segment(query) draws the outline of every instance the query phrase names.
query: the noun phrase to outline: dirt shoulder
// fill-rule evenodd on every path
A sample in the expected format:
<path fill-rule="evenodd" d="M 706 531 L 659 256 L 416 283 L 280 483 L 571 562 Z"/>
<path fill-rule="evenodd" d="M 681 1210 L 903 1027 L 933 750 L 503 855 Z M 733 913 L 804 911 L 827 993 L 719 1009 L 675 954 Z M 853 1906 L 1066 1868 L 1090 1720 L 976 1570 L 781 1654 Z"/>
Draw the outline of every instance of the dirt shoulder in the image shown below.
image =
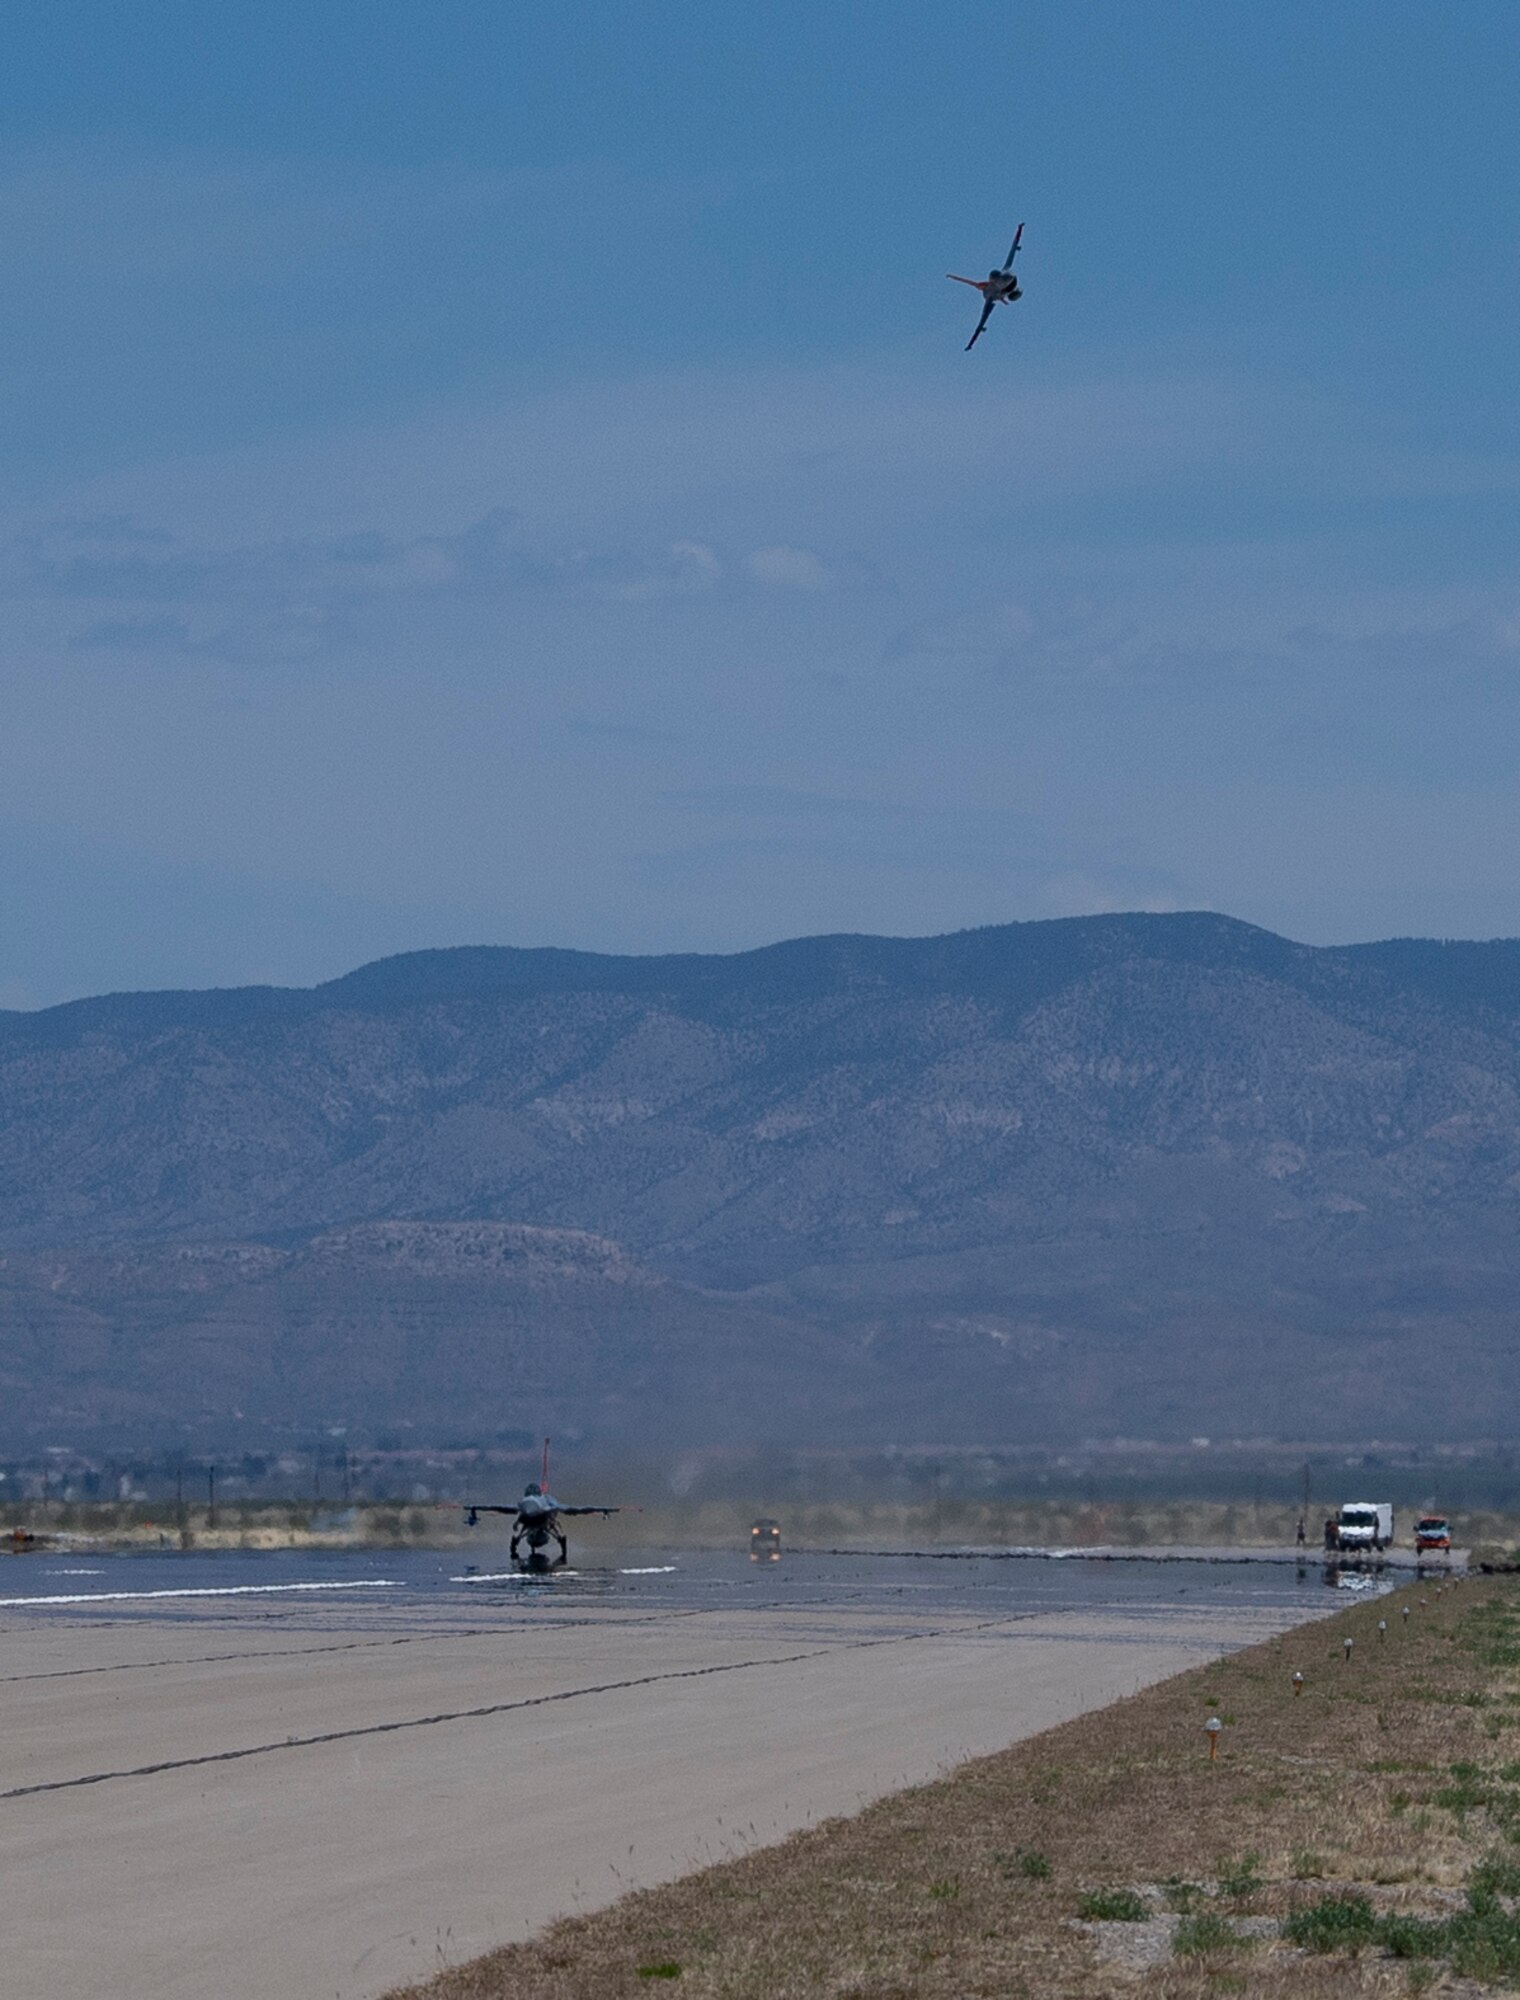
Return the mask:
<path fill-rule="evenodd" d="M 1476 1992 L 1520 1977 L 1520 1586 L 1513 1578 L 1416 1585 L 1268 1641 L 780 1844 L 647 1892 L 404 1990 L 407 2000 L 601 2000 L 674 1989 L 700 2000 L 895 2000 L 1105 2000 L 1116 1993 L 1180 2000 L 1227 1992 L 1296 1996 Z M 1210 1762 L 1205 1722 L 1220 1718 L 1218 1761 Z"/>

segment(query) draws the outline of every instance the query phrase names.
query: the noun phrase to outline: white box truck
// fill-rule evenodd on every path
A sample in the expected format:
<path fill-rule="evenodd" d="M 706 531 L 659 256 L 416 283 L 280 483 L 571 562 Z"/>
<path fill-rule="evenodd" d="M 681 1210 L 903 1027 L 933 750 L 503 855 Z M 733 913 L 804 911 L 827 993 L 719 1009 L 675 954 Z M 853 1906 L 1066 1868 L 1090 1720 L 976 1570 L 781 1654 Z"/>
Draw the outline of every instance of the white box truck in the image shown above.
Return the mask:
<path fill-rule="evenodd" d="M 1338 1546 L 1343 1550 L 1369 1549 L 1380 1551 L 1392 1545 L 1394 1534 L 1393 1509 L 1391 1503 L 1349 1502 L 1341 1506 L 1337 1521 Z"/>

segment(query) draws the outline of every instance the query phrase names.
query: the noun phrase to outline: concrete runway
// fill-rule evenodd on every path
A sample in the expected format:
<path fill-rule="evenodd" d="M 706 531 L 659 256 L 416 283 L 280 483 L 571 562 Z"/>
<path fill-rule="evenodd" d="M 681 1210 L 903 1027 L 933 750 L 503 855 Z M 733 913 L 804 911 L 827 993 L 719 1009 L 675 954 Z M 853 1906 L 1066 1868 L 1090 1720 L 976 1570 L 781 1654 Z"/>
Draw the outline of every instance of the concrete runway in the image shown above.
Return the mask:
<path fill-rule="evenodd" d="M 647 1617 L 618 1600 L 534 1622 L 484 1612 L 473 1626 L 426 1606 L 335 1599 L 320 1608 L 255 1597 L 113 1617 L 0 1610 L 5 1726 L 0 1742 L 0 1847 L 6 1892 L 1 1987 L 11 2000 L 361 2000 L 545 1923 L 840 1812 L 1281 1629 L 1336 1602 L 1111 1602 L 1084 1609 L 1010 1609 L 1006 1602 L 886 1604 L 866 1592 L 792 1603 L 724 1603 Z"/>

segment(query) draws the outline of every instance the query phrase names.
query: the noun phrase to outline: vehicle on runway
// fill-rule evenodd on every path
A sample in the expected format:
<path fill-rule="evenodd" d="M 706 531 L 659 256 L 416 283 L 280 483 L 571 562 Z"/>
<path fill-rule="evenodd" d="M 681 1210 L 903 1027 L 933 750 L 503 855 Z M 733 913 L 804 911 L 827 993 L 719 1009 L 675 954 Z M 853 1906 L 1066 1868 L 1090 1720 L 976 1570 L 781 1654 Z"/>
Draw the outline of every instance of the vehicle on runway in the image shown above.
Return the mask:
<path fill-rule="evenodd" d="M 569 1505 L 558 1500 L 548 1491 L 549 1439 L 544 1439 L 540 1481 L 528 1483 L 520 1500 L 509 1504 L 462 1502 L 468 1526 L 474 1527 L 482 1513 L 499 1514 L 513 1518 L 510 1552 L 512 1560 L 531 1570 L 542 1571 L 562 1567 L 568 1560 L 568 1540 L 559 1524 L 561 1517 L 599 1515 L 605 1518 L 622 1510 L 616 1506 Z M 551 1544 L 557 1545 L 557 1554 L 551 1553 Z"/>
<path fill-rule="evenodd" d="M 1449 1521 L 1444 1517 L 1428 1515 L 1417 1520 L 1414 1531 L 1415 1548 L 1417 1552 L 1441 1550 L 1450 1552 L 1451 1544 L 1451 1531 Z"/>
<path fill-rule="evenodd" d="M 779 1523 L 773 1519 L 766 1517 L 753 1522 L 750 1533 L 750 1546 L 751 1560 L 757 1562 L 770 1562 L 779 1560 L 781 1553 L 781 1532 Z"/>
<path fill-rule="evenodd" d="M 1335 1521 L 1335 1547 L 1342 1551 L 1369 1550 L 1378 1554 L 1392 1546 L 1394 1539 L 1394 1515 L 1391 1503 L 1349 1502 L 1342 1505 Z"/>
<path fill-rule="evenodd" d="M 968 352 L 974 347 L 986 326 L 996 305 L 1016 302 L 1023 294 L 1011 267 L 1020 249 L 1024 223 L 1018 225 L 1005 265 L 990 272 L 985 280 L 979 281 L 951 273 L 946 277 L 977 289 L 983 297 L 983 310 L 964 352 Z"/>

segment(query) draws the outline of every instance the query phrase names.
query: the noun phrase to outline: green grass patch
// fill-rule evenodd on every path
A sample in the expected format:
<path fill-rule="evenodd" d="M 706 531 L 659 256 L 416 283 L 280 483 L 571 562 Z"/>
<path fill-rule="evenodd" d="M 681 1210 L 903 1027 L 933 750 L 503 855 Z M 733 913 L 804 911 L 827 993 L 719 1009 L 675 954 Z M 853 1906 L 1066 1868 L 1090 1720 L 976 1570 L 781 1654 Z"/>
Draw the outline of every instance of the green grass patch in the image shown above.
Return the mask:
<path fill-rule="evenodd" d="M 1374 1933 L 1377 1944 L 1397 1959 L 1418 1961 L 1441 1957 L 1446 1925 L 1440 1920 L 1423 1919 L 1406 1915 L 1391 1915 L 1378 1919 Z"/>
<path fill-rule="evenodd" d="M 1317 1953 L 1361 1950 L 1373 1941 L 1378 1921 L 1369 1898 L 1359 1892 L 1338 1892 L 1290 1915 L 1284 1924 L 1284 1935 L 1305 1950 Z"/>
<path fill-rule="evenodd" d="M 1473 1872 L 1469 1882 L 1469 1897 L 1497 1897 L 1520 1898 L 1520 1862 L 1500 1853 L 1488 1856 Z"/>
<path fill-rule="evenodd" d="M 1078 1913 L 1083 1919 L 1098 1921 L 1139 1922 L 1146 1920 L 1151 1914 L 1150 1907 L 1144 1898 L 1132 1889 L 1088 1891 L 1078 1898 Z"/>
<path fill-rule="evenodd" d="M 1173 1940 L 1173 1954 L 1183 1957 L 1197 1957 L 1229 1952 L 1240 1952 L 1250 1949 L 1256 1941 L 1241 1934 L 1224 1918 L 1212 1912 L 1201 1912 L 1183 1917 L 1177 1927 Z"/>
<path fill-rule="evenodd" d="M 1242 1898 L 1250 1896 L 1263 1886 L 1263 1879 L 1259 1872 L 1259 1855 L 1248 1853 L 1236 1861 L 1221 1860 L 1217 1867 L 1218 1893 L 1229 1898 Z"/>
<path fill-rule="evenodd" d="M 1186 1914 L 1193 1910 L 1200 1899 L 1207 1893 L 1200 1883 L 1174 1877 L 1168 1879 L 1163 1885 L 1165 1898 L 1168 1909 L 1175 1913 Z"/>
<path fill-rule="evenodd" d="M 1442 1918 L 1421 1918 L 1402 1913 L 1378 1915 L 1367 1897 L 1355 1891 L 1334 1895 L 1293 1913 L 1284 1925 L 1284 1936 L 1301 1947 L 1314 1953 L 1358 1953 L 1373 1947 L 1403 1961 L 1445 1961 L 1458 1976 L 1486 1983 L 1520 1980 L 1520 1916 L 1503 1901 L 1520 1889 L 1520 1867 L 1499 1856 L 1483 1864 L 1470 1879 L 1467 1909 Z"/>

